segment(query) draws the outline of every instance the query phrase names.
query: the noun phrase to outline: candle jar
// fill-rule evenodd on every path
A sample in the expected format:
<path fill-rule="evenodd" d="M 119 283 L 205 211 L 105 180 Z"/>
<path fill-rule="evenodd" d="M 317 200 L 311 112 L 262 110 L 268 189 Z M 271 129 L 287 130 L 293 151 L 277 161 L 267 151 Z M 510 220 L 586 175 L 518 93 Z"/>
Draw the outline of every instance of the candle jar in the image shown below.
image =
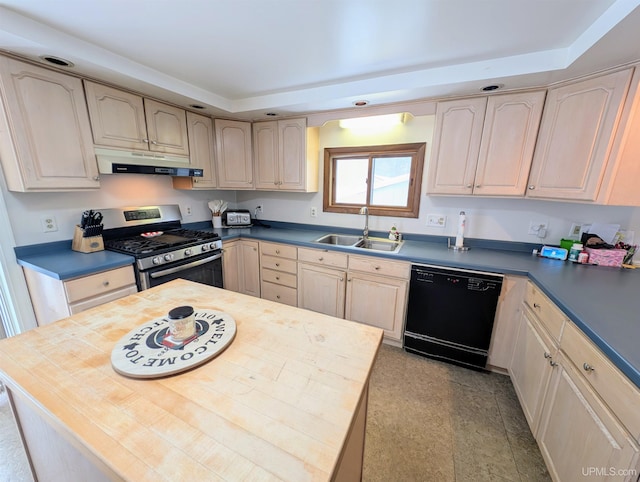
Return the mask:
<path fill-rule="evenodd" d="M 182 306 L 171 309 L 168 314 L 169 328 L 171 336 L 175 341 L 182 341 L 194 335 L 196 331 L 194 309 L 190 306 Z"/>

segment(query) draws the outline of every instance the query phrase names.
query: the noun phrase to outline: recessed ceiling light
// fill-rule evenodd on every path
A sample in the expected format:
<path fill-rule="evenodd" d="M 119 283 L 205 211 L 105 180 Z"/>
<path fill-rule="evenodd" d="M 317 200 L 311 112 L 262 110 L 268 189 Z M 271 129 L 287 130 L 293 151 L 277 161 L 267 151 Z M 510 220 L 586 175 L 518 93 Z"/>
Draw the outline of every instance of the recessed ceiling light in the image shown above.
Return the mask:
<path fill-rule="evenodd" d="M 73 67 L 74 65 L 72 62 L 61 58 L 49 55 L 43 55 L 39 57 L 39 58 L 47 62 L 55 65 L 61 67 Z"/>
<path fill-rule="evenodd" d="M 365 100 L 360 100 L 352 102 L 354 103 L 352 104 L 357 107 L 361 107 L 365 106 L 369 104 L 369 101 Z"/>
<path fill-rule="evenodd" d="M 201 105 L 195 104 L 190 104 L 189 107 L 196 109 L 205 109 L 205 107 Z"/>
<path fill-rule="evenodd" d="M 491 84 L 493 85 L 488 85 L 484 87 L 481 88 L 482 91 L 488 92 L 500 89 L 501 88 L 505 86 L 502 84 Z"/>

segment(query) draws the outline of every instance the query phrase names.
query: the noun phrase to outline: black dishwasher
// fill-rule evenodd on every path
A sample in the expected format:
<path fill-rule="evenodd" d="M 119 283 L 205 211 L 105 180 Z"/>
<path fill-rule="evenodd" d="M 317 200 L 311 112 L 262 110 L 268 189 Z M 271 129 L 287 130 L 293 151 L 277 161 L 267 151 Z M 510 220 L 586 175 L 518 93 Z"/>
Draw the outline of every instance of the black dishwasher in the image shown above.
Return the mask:
<path fill-rule="evenodd" d="M 504 277 L 498 274 L 446 268 L 424 265 L 412 265 L 406 325 L 404 335 L 404 347 L 405 351 L 478 370 L 485 370 L 497 304 Z"/>

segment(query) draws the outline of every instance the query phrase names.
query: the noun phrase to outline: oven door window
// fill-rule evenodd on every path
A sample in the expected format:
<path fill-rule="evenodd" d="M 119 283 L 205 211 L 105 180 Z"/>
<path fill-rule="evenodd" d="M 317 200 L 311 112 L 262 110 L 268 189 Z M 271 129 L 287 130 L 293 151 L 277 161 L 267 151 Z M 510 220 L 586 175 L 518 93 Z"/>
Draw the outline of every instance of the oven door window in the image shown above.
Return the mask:
<path fill-rule="evenodd" d="M 141 274 L 141 289 L 144 290 L 179 278 L 223 288 L 222 267 L 222 253 L 217 253 L 209 253 L 195 258 L 191 258 L 187 261 L 172 265 L 166 265 L 146 271 Z"/>

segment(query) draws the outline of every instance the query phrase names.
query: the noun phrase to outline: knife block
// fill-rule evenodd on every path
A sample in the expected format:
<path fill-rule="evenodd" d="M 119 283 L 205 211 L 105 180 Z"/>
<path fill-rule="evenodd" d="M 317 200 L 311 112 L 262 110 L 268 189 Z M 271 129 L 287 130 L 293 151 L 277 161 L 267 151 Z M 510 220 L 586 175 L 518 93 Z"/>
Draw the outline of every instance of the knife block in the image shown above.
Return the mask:
<path fill-rule="evenodd" d="M 96 236 L 84 237 L 84 230 L 78 225 L 76 225 L 72 242 L 72 250 L 84 253 L 90 253 L 104 250 L 104 242 L 101 234 Z"/>

